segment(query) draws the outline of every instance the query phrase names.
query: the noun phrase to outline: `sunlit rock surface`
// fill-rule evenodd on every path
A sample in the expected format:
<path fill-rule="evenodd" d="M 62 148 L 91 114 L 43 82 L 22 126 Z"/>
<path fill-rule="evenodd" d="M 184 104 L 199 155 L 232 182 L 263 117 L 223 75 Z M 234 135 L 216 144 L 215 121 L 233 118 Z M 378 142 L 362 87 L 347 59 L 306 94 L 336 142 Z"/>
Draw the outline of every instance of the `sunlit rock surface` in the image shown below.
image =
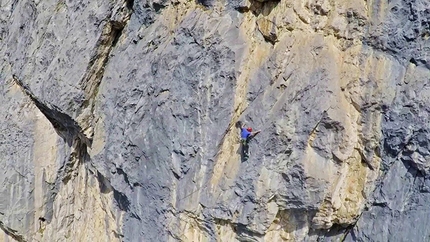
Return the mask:
<path fill-rule="evenodd" d="M 430 198 L 430 107 L 430 2 L 422 0 L 363 1 L 297 0 L 265 1 L 245 0 L 81 1 L 21 1 L 0 1 L 0 163 L 3 168 L 0 174 L 0 241 L 367 241 L 428 241 L 430 237 L 428 202 Z M 249 160 L 242 159 L 237 120 L 263 131 L 251 141 Z"/>

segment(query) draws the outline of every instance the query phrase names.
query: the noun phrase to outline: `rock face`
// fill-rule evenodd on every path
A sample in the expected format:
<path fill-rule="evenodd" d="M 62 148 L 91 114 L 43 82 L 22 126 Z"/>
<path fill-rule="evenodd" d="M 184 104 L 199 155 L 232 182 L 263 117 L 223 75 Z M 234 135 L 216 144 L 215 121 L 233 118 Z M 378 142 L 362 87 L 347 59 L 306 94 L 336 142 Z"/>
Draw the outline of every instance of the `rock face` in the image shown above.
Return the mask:
<path fill-rule="evenodd" d="M 176 0 L 118 1 L 14 1 L 0 1 L 0 160 L 3 170 L 0 174 L 0 241 L 405 241 L 428 241 L 430 237 L 428 201 L 430 197 L 430 84 L 430 1 L 421 0 L 363 1 L 293 0 L 277 1 L 231 0 L 225 2 Z M 241 155 L 237 121 L 242 121 L 261 132 L 250 144 L 250 158 L 245 161 Z"/>

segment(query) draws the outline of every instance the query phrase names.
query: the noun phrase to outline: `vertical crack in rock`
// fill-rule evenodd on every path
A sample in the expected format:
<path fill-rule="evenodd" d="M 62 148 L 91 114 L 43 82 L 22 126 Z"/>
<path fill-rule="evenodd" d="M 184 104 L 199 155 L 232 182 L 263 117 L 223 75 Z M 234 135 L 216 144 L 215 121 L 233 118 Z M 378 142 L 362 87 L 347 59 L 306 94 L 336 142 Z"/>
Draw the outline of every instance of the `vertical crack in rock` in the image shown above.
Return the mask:
<path fill-rule="evenodd" d="M 129 10 L 133 10 L 134 2 L 134 0 L 126 0 L 126 6 Z"/>
<path fill-rule="evenodd" d="M 112 50 L 116 45 L 120 38 L 125 25 L 122 23 L 113 21 L 109 21 L 105 26 L 97 45 L 98 46 L 95 55 L 91 59 L 88 65 L 85 77 L 83 78 L 82 87 L 85 93 L 85 100 L 83 106 L 83 112 L 78 119 L 78 122 L 85 128 L 84 132 L 91 140 L 93 137 L 93 127 L 95 99 L 104 74 L 105 68 L 109 60 L 110 54 Z M 84 110 L 88 108 L 90 110 Z"/>
<path fill-rule="evenodd" d="M 118 22 L 113 21 L 109 21 L 105 26 L 102 31 L 101 37 L 96 45 L 97 49 L 94 55 L 89 62 L 85 77 L 83 78 L 82 85 L 84 91 L 86 95 L 86 102 L 84 105 L 88 106 L 90 99 L 94 98 L 97 94 L 98 88 L 103 77 L 104 71 L 107 63 L 109 59 L 111 50 L 117 43 L 124 27 L 124 25 Z"/>
<path fill-rule="evenodd" d="M 72 151 L 68 160 L 68 161 L 59 169 L 64 171 L 64 173 L 62 177 L 62 183 L 67 184 L 70 180 L 78 175 L 78 166 L 89 160 L 89 156 L 87 152 L 87 148 L 86 144 L 82 143 L 79 139 L 75 139 L 72 144 Z"/>
<path fill-rule="evenodd" d="M 347 237 L 350 233 L 351 235 L 354 239 L 354 242 L 356 239 L 354 233 L 354 229 L 356 226 L 362 215 L 366 208 L 363 208 L 360 213 L 357 217 L 356 221 L 345 228 L 344 227 L 343 234 L 343 235 L 341 239 L 341 242 L 344 242 L 347 238 Z"/>
<path fill-rule="evenodd" d="M 93 55 L 89 61 L 85 75 L 81 81 L 80 84 L 85 94 L 85 99 L 82 107 L 81 108 L 82 113 L 80 115 L 77 119 L 79 124 L 84 128 L 84 132 L 91 140 L 93 137 L 93 129 L 95 100 L 98 93 L 101 82 L 112 51 L 119 41 L 123 31 L 131 16 L 134 3 L 134 0 L 127 0 L 118 8 L 112 9 L 113 13 L 106 22 L 99 39 L 96 44 L 96 48 Z"/>

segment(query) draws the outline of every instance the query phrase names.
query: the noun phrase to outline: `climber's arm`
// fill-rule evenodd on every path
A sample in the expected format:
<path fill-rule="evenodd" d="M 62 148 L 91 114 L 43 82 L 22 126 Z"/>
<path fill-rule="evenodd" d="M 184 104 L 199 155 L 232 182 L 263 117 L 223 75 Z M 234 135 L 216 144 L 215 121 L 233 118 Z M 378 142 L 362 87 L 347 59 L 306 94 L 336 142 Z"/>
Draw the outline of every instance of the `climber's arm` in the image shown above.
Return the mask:
<path fill-rule="evenodd" d="M 261 130 L 257 130 L 259 131 L 252 132 L 250 136 L 251 137 L 253 138 L 254 137 L 261 132 Z"/>

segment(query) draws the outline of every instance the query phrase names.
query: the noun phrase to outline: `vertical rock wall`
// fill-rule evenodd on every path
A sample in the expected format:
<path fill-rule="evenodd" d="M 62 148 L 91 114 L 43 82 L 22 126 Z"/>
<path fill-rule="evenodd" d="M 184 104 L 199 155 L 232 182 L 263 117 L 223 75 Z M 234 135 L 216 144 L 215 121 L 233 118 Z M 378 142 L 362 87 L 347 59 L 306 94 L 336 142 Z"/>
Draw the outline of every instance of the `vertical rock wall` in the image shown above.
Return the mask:
<path fill-rule="evenodd" d="M 430 232 L 426 225 L 429 163 L 428 130 L 429 93 L 430 3 L 424 0 L 367 1 L 360 0 L 258 1 L 251 0 L 207 1 L 24 1 L 0 1 L 0 91 L 0 162 L 4 168 L 0 176 L 0 227 L 3 231 L 2 240 L 35 241 L 359 241 L 429 240 Z M 245 161 L 241 155 L 237 120 L 263 131 L 250 143 L 250 158 Z"/>

